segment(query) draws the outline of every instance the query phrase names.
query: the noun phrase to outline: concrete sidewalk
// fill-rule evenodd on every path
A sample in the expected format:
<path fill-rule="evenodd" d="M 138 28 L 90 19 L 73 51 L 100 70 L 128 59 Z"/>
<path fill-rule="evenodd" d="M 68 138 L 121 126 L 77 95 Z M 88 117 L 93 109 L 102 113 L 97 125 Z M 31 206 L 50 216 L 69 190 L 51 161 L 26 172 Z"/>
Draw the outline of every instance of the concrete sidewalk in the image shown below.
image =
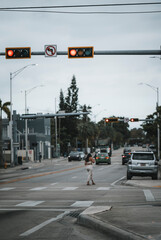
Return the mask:
<path fill-rule="evenodd" d="M 33 161 L 23 162 L 23 164 L 21 165 L 17 165 L 12 167 L 8 166 L 5 170 L 5 168 L 0 168 L 0 173 L 5 173 L 14 172 L 21 169 L 23 170 L 24 169 L 31 168 L 29 169 L 33 168 L 37 168 L 45 166 L 48 166 L 54 164 L 56 162 L 66 160 L 66 158 L 62 157 L 59 158 L 45 159 L 40 160 L 42 161 L 40 163 L 37 159 L 37 161 Z"/>
<path fill-rule="evenodd" d="M 104 209 L 102 209 L 102 206 L 90 207 L 80 214 L 77 221 L 78 223 L 87 227 L 90 227 L 106 234 L 110 237 L 115 240 L 133 240 L 150 239 L 154 239 L 161 240 L 161 203 L 156 202 L 149 202 L 149 204 L 143 204 L 132 206 L 104 206 Z M 157 187 L 161 189 L 161 180 L 130 180 L 124 182 L 124 185 L 150 188 L 153 187 Z"/>
<path fill-rule="evenodd" d="M 161 239 L 161 205 L 158 207 L 148 205 L 148 206 L 142 205 L 144 206 L 137 206 L 133 207 L 129 206 L 119 206 L 111 207 L 110 210 L 104 211 L 99 213 L 95 213 L 91 214 L 85 213 L 80 214 L 77 221 L 78 223 L 87 227 L 90 227 L 108 235 L 110 237 L 115 240 L 130 240 L 153 239 Z"/>

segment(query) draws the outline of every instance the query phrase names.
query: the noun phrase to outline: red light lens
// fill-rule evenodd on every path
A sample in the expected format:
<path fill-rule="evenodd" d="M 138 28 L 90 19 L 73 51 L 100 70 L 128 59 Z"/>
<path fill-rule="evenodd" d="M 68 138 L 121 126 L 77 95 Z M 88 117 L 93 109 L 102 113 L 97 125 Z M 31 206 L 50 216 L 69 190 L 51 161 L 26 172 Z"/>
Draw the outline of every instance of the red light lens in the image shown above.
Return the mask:
<path fill-rule="evenodd" d="M 77 50 L 74 49 L 70 50 L 70 54 L 71 56 L 75 56 L 77 52 L 75 51 Z"/>
<path fill-rule="evenodd" d="M 8 50 L 7 54 L 8 54 L 9 57 L 12 57 L 14 53 L 13 50 Z"/>

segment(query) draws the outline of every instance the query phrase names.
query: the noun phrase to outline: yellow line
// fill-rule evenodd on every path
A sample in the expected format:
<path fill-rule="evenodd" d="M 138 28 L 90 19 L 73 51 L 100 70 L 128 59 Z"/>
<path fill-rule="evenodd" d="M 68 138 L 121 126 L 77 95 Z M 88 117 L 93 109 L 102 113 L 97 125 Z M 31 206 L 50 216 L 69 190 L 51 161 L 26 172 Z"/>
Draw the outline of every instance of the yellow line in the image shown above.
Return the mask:
<path fill-rule="evenodd" d="M 61 170 L 52 172 L 44 173 L 45 174 L 40 174 L 32 176 L 29 176 L 27 177 L 14 179 L 6 182 L 0 182 L 0 186 L 1 184 L 5 184 L 12 183 L 25 180 L 35 178 L 49 175 L 59 173 L 65 172 L 73 170 L 80 168 L 84 167 L 83 166 L 79 166 L 77 167 L 76 167 L 68 169 Z"/>

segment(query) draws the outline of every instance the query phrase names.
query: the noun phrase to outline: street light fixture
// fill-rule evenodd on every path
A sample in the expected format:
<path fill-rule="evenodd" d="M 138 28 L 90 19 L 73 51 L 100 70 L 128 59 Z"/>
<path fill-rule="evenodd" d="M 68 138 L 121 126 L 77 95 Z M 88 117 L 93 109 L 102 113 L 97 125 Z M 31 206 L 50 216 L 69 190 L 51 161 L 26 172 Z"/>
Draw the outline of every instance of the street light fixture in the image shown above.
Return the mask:
<path fill-rule="evenodd" d="M 158 109 L 159 103 L 159 88 L 157 87 L 155 87 L 149 84 L 145 83 L 139 83 L 139 85 L 146 85 L 154 90 L 157 94 L 157 100 L 156 105 L 157 117 L 159 120 L 159 113 Z M 157 125 L 157 135 L 158 149 L 158 160 L 160 160 L 160 127 L 158 122 Z"/>
<path fill-rule="evenodd" d="M 14 72 L 11 72 L 10 75 L 10 133 L 11 149 L 11 166 L 14 166 L 14 161 L 13 146 L 13 137 L 12 128 L 13 124 L 12 119 L 12 104 L 13 106 L 12 99 L 12 79 L 14 78 L 25 69 L 28 67 L 32 66 L 36 66 L 39 64 L 31 64 L 27 65 L 21 68 Z"/>
<path fill-rule="evenodd" d="M 25 139 L 26 153 L 26 161 L 28 161 L 28 130 L 27 119 L 25 119 Z M 27 94 L 28 94 L 32 91 L 38 87 L 42 87 L 45 85 L 38 85 L 34 87 L 27 90 L 25 90 L 25 114 L 27 114 Z"/>

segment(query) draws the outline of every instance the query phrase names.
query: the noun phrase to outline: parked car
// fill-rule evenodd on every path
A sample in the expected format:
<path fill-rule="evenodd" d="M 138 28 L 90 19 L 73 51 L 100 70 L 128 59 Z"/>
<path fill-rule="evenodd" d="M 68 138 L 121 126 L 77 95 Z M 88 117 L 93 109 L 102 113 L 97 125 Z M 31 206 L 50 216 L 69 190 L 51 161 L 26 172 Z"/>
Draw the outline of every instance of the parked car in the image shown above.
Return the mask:
<path fill-rule="evenodd" d="M 123 151 L 123 154 L 125 154 L 125 152 L 131 152 L 131 149 L 127 147 L 125 147 Z"/>
<path fill-rule="evenodd" d="M 83 152 L 76 151 L 72 151 L 69 153 L 68 160 L 69 161 L 76 160 L 80 161 L 84 159 L 85 155 L 84 156 Z"/>
<path fill-rule="evenodd" d="M 96 164 L 103 163 L 111 164 L 111 159 L 108 153 L 108 150 L 106 149 L 102 149 L 99 151 L 101 152 L 96 155 L 96 161 L 95 159 L 96 163 Z"/>
<path fill-rule="evenodd" d="M 127 179 L 131 179 L 134 176 L 151 176 L 153 180 L 154 179 L 157 179 L 158 173 L 158 163 L 157 161 L 154 153 L 150 151 L 149 152 L 147 151 L 144 152 L 142 151 L 138 152 L 134 152 L 131 154 L 131 158 L 128 163 L 127 168 Z"/>
<path fill-rule="evenodd" d="M 154 145 L 149 145 L 148 150 L 153 151 L 155 154 L 157 151 L 156 146 Z"/>
<path fill-rule="evenodd" d="M 125 163 L 129 163 L 128 162 L 131 157 L 131 152 L 125 152 L 122 156 L 122 165 L 127 164 Z"/>
<path fill-rule="evenodd" d="M 81 160 L 85 160 L 85 153 L 81 151 L 80 153 L 79 151 L 80 157 L 81 155 Z"/>

